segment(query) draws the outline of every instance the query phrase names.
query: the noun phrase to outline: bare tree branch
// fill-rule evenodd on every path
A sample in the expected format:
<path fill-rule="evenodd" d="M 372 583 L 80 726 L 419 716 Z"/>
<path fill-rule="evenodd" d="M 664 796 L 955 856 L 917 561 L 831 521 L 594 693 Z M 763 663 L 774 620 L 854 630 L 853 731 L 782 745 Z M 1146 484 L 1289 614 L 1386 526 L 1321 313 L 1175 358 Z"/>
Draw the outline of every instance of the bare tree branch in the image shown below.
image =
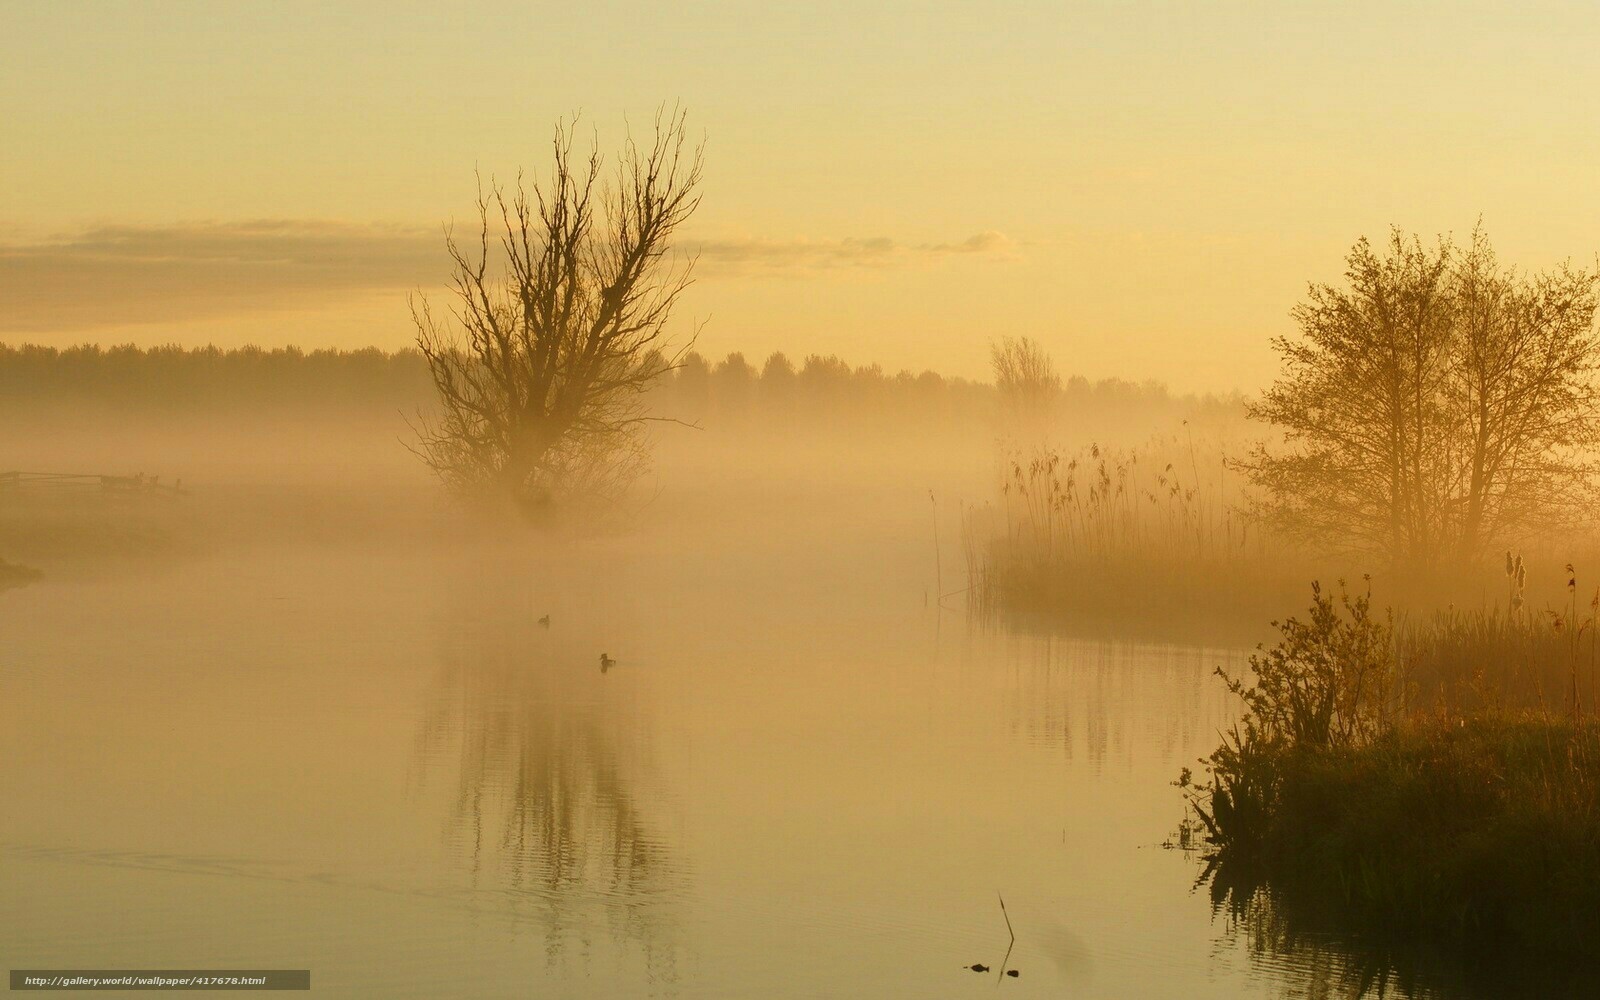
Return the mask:
<path fill-rule="evenodd" d="M 470 249 L 445 234 L 452 265 L 452 324 L 439 322 L 424 295 L 412 297 L 417 343 L 430 368 L 440 407 L 438 416 L 417 422 L 418 452 L 449 486 L 462 493 L 499 493 L 531 508 L 564 498 L 616 500 L 648 465 L 644 393 L 660 376 L 675 369 L 698 335 L 698 327 L 679 345 L 666 334 L 673 309 L 692 280 L 694 258 L 672 252 L 676 231 L 698 208 L 704 145 L 689 147 L 684 111 L 659 110 L 649 146 L 627 137 L 610 181 L 601 183 L 603 160 L 596 146 L 575 158 L 572 128 L 558 124 L 552 141 L 553 169 L 548 182 L 528 185 L 521 175 L 510 190 L 493 181 L 477 185 L 478 239 Z"/>

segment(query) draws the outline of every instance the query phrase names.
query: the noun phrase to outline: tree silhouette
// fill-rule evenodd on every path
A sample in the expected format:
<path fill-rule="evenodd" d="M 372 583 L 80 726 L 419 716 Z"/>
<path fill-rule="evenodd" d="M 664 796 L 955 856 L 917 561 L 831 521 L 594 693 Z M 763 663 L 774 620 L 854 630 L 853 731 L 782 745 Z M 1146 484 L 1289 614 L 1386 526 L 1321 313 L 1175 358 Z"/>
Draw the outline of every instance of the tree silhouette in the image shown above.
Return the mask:
<path fill-rule="evenodd" d="M 553 172 L 547 183 L 507 191 L 494 183 L 478 197 L 479 239 L 470 247 L 446 237 L 453 264 L 451 320 L 442 321 L 422 294 L 412 298 L 418 345 L 427 361 L 440 405 L 439 416 L 419 422 L 419 453 L 447 484 L 461 492 L 503 494 L 527 509 L 564 497 L 615 499 L 644 468 L 646 461 L 644 394 L 653 382 L 676 366 L 692 341 L 676 347 L 667 342 L 666 329 L 673 307 L 690 282 L 693 260 L 669 261 L 675 233 L 698 207 L 703 148 L 688 149 L 683 113 L 657 114 L 653 142 L 644 148 L 627 139 L 610 184 L 598 183 L 603 163 L 597 148 L 575 161 L 570 129 L 556 127 Z"/>
<path fill-rule="evenodd" d="M 1417 568 L 1474 556 L 1503 535 L 1558 526 L 1586 512 L 1594 500 L 1594 466 L 1583 451 L 1597 439 L 1595 373 L 1600 357 L 1595 330 L 1597 274 L 1565 266 L 1530 277 L 1500 266 L 1481 230 L 1462 251 L 1443 238 L 1432 249 L 1394 230 L 1381 254 L 1363 238 L 1347 256 L 1346 288 L 1315 284 L 1293 314 L 1302 336 L 1273 341 L 1285 364 L 1281 378 L 1248 411 L 1284 430 L 1284 448 L 1261 446 L 1243 464 L 1260 490 L 1261 510 L 1280 528 L 1314 541 L 1374 553 Z"/>

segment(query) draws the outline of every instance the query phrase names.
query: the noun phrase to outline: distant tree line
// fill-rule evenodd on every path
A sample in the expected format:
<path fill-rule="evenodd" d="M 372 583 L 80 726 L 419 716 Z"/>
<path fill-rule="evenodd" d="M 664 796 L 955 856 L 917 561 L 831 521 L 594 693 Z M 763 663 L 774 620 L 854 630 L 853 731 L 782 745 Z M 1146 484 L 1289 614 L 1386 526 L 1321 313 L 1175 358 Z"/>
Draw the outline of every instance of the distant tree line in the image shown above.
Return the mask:
<path fill-rule="evenodd" d="M 1005 392 L 993 384 L 946 376 L 930 370 L 889 372 L 877 364 L 853 367 L 835 355 L 810 354 L 797 362 L 776 351 L 757 366 L 735 351 L 716 363 L 694 352 L 685 357 L 680 367 L 663 380 L 656 391 L 661 410 L 681 419 L 722 424 L 786 424 L 797 419 L 830 427 L 852 423 L 951 422 L 989 427 L 1002 406 Z M 1163 384 L 1113 378 L 1094 381 L 1075 375 L 1052 387 L 1056 430 L 1066 435 L 1091 434 L 1119 425 L 1142 428 L 1203 415 L 1228 416 L 1243 413 L 1243 400 L 1238 394 L 1197 396 L 1170 393 Z"/>
<path fill-rule="evenodd" d="M 26 344 L 14 346 L 0 343 L 0 408 L 49 404 L 185 414 L 212 411 L 261 411 L 305 408 L 355 410 L 414 408 L 427 401 L 430 390 L 428 371 L 418 350 L 388 352 L 373 347 L 352 351 L 246 347 L 236 349 L 83 345 L 65 348 Z"/>
<path fill-rule="evenodd" d="M 958 378 L 946 378 L 932 371 L 887 373 L 878 365 L 853 367 L 836 356 L 811 354 L 796 364 L 783 352 L 774 352 L 758 367 L 737 351 L 716 362 L 696 353 L 687 354 L 679 367 L 659 383 L 656 401 L 663 412 L 690 422 L 739 424 L 788 421 L 804 415 L 807 420 L 850 422 L 864 419 L 899 416 L 915 419 L 976 414 L 991 403 L 992 388 Z"/>
<path fill-rule="evenodd" d="M 417 349 L 303 350 L 297 348 L 135 347 L 0 345 L 0 409 L 54 405 L 187 415 L 206 412 L 338 411 L 387 417 L 433 406 L 434 394 L 428 366 Z M 961 423 L 983 428 L 997 410 L 996 386 L 928 371 L 890 373 L 877 365 L 852 366 L 836 356 L 812 354 L 795 361 L 777 351 L 757 365 L 736 351 L 716 362 L 691 351 L 650 390 L 652 411 L 707 427 L 834 428 L 860 423 Z M 1065 433 L 1080 425 L 1134 422 L 1142 425 L 1203 415 L 1243 412 L 1239 397 L 1171 394 L 1161 383 L 1073 377 L 1061 381 L 1057 410 Z"/>

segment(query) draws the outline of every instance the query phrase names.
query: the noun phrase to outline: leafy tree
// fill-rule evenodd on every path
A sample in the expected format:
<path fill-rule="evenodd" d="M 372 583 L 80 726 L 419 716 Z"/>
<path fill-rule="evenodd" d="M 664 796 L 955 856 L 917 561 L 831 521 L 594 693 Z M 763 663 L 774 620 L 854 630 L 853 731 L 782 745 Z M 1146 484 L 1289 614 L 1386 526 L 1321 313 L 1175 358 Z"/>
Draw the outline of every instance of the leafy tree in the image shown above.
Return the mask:
<path fill-rule="evenodd" d="M 1318 543 L 1372 553 L 1418 568 L 1474 557 L 1503 536 L 1569 523 L 1593 503 L 1595 467 L 1584 451 L 1597 440 L 1595 373 L 1600 357 L 1595 328 L 1597 274 L 1564 266 L 1532 277 L 1500 266 L 1481 230 L 1463 250 L 1443 238 L 1432 248 L 1395 230 L 1381 252 L 1363 238 L 1348 255 L 1345 286 L 1315 285 L 1292 314 L 1302 335 L 1275 339 L 1284 372 L 1248 413 L 1284 430 L 1283 445 L 1258 447 L 1243 464 L 1260 490 L 1261 512 L 1280 529 Z"/>

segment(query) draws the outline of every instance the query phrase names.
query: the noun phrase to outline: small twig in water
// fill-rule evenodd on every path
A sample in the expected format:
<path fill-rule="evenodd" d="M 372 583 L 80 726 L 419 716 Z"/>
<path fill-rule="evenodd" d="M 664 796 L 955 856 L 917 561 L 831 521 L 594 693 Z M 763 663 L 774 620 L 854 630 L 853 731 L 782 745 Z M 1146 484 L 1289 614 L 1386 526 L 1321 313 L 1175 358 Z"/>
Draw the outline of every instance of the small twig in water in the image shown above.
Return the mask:
<path fill-rule="evenodd" d="M 997 896 L 1010 936 L 1010 942 L 1005 956 L 1000 964 L 997 976 L 997 987 L 1004 976 L 1015 941 L 1015 935 L 1002 896 L 997 889 Z"/>

